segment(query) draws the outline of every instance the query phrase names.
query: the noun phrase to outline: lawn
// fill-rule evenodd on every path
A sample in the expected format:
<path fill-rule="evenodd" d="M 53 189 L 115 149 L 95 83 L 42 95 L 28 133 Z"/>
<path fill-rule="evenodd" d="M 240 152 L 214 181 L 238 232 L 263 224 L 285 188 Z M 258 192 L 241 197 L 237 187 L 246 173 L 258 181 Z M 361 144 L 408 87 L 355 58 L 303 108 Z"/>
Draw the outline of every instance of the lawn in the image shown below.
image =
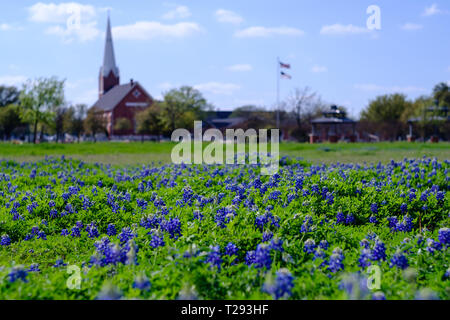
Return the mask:
<path fill-rule="evenodd" d="M 22 161 L 36 161 L 48 156 L 65 156 L 82 160 L 89 163 L 106 163 L 114 165 L 133 165 L 155 163 L 169 163 L 171 150 L 175 144 L 167 142 L 162 143 L 152 142 L 101 142 L 97 143 L 63 144 L 48 143 L 36 145 L 28 144 L 18 145 L 7 143 L 0 144 L 0 159 L 6 159 Z M 407 158 L 435 157 L 440 160 L 450 159 L 450 143 L 428 144 L 430 143 L 383 142 L 379 143 L 361 143 L 349 144 L 345 143 L 331 144 L 317 144 L 313 145 L 301 143 L 281 143 L 280 148 L 281 156 L 289 156 L 293 158 L 299 158 L 314 163 L 331 163 L 335 162 L 354 163 L 374 163 L 380 161 L 385 164 L 392 159 L 398 161 Z"/>

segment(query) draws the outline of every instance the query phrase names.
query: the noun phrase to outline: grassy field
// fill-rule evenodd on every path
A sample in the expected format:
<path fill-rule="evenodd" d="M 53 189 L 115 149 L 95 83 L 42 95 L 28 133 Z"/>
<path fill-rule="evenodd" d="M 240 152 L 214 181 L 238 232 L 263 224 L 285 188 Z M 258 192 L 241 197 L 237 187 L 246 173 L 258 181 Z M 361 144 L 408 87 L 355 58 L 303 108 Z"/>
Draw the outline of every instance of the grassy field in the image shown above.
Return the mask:
<path fill-rule="evenodd" d="M 175 144 L 167 142 L 162 143 L 152 142 L 101 142 L 99 143 L 62 144 L 49 143 L 36 145 L 28 144 L 19 145 L 7 143 L 0 143 L 0 159 L 6 159 L 22 161 L 33 161 L 41 159 L 47 156 L 59 156 L 64 155 L 70 158 L 74 158 L 93 163 L 97 162 L 115 165 L 130 165 L 156 163 L 167 163 L 171 161 L 170 154 L 172 149 Z M 352 163 L 387 162 L 392 159 L 397 161 L 405 158 L 437 157 L 440 161 L 450 159 L 450 143 L 428 144 L 430 143 L 383 142 L 379 143 L 327 144 L 281 143 L 280 148 L 281 156 L 289 156 L 293 158 L 300 158 L 313 163 L 328 163 L 337 162 Z"/>

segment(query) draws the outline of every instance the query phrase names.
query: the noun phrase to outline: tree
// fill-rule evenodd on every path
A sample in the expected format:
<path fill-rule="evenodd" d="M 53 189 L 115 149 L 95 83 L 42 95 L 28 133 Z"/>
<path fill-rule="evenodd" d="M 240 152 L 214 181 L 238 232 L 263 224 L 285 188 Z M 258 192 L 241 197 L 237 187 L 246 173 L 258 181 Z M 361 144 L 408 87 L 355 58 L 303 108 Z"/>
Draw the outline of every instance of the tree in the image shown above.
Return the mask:
<path fill-rule="evenodd" d="M 16 87 L 10 86 L 11 87 L 4 86 L 0 86 L 0 107 L 4 107 L 13 104 L 18 104 L 19 102 L 19 96 L 20 92 L 19 91 Z"/>
<path fill-rule="evenodd" d="M 64 100 L 64 80 L 60 81 L 53 77 L 51 78 L 39 78 L 33 81 L 29 80 L 24 86 L 19 96 L 20 102 L 22 108 L 21 115 L 22 120 L 25 121 L 33 126 L 33 143 L 36 143 L 38 126 L 40 123 L 45 124 L 50 123 L 55 110 L 59 106 L 63 104 Z"/>
<path fill-rule="evenodd" d="M 50 125 L 51 129 L 55 132 L 56 138 L 56 142 L 59 142 L 60 139 L 64 140 L 64 135 L 66 131 L 64 125 L 64 121 L 66 117 L 66 114 L 68 109 L 63 106 L 61 106 L 56 108 L 53 114 L 53 120 Z"/>
<path fill-rule="evenodd" d="M 129 119 L 125 118 L 118 118 L 115 123 L 114 128 L 115 131 L 124 132 L 122 131 L 127 131 L 131 129 L 132 129 L 132 125 Z"/>
<path fill-rule="evenodd" d="M 19 107 L 16 105 L 9 105 L 0 109 L 0 131 L 3 134 L 4 138 L 9 139 L 11 136 L 12 132 L 23 124 L 20 117 Z"/>
<path fill-rule="evenodd" d="M 104 116 L 102 111 L 97 109 L 98 108 L 92 107 L 94 108 L 89 109 L 87 113 L 87 116 L 84 122 L 84 127 L 87 133 L 91 134 L 93 137 L 95 143 L 96 141 L 96 134 L 102 132 L 106 132 L 106 120 Z"/>
<path fill-rule="evenodd" d="M 74 106 L 70 106 L 65 114 L 64 123 L 64 130 L 71 133 L 77 137 L 77 141 L 80 142 L 80 137 L 83 132 L 84 128 L 84 120 L 86 112 L 87 106 L 84 104 L 78 104 Z"/>
<path fill-rule="evenodd" d="M 147 134 L 150 135 L 155 135 L 160 136 L 163 132 L 164 128 L 162 120 L 162 113 L 161 104 L 157 103 L 153 103 L 150 107 L 136 115 L 137 127 L 137 133 L 143 135 Z"/>
<path fill-rule="evenodd" d="M 164 100 L 161 105 L 162 109 L 162 121 L 167 131 L 173 132 L 175 129 L 180 128 L 193 129 L 193 120 L 201 120 L 204 116 L 204 111 L 211 108 L 211 106 L 198 90 L 188 86 L 184 86 L 179 89 L 172 89 L 164 95 Z"/>
<path fill-rule="evenodd" d="M 442 106 L 450 107 L 450 86 L 443 82 L 436 85 L 433 90 L 433 94 L 434 98 L 438 101 L 439 105 Z"/>
<path fill-rule="evenodd" d="M 406 99 L 406 96 L 402 94 L 391 94 L 389 95 L 378 96 L 375 100 L 370 101 L 369 105 L 361 114 L 361 120 L 370 123 L 372 129 L 377 131 L 378 135 L 382 135 L 382 138 L 387 138 L 393 140 L 397 139 L 399 135 L 406 132 L 405 124 L 402 120 L 402 115 L 408 110 L 412 109 L 412 103 Z"/>
<path fill-rule="evenodd" d="M 306 140 L 310 131 L 310 121 L 314 118 L 320 115 L 325 108 L 320 98 L 316 92 L 312 92 L 310 87 L 305 87 L 303 88 L 296 88 L 292 94 L 288 98 L 285 103 L 287 110 L 290 110 L 291 114 L 295 120 L 297 127 L 293 130 L 292 135 L 299 140 Z"/>

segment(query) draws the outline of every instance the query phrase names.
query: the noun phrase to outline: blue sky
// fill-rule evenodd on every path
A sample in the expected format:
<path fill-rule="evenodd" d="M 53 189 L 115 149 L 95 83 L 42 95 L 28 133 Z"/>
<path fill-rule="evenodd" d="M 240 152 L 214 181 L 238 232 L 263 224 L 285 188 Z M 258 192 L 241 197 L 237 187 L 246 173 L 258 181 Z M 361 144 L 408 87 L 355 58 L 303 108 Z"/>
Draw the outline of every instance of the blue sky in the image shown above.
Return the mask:
<path fill-rule="evenodd" d="M 276 101 L 276 57 L 291 65 L 292 80 L 281 80 L 281 98 L 285 98 L 297 87 L 309 86 L 327 102 L 346 106 L 353 116 L 358 116 L 369 100 L 382 93 L 401 92 L 413 98 L 430 92 L 435 84 L 442 81 L 450 82 L 450 3 L 446 1 L 324 0 L 284 0 L 272 1 L 258 0 L 222 1 L 208 0 L 163 2 L 130 0 L 126 1 L 88 1 L 72 2 L 0 1 L 0 83 L 18 85 L 28 78 L 53 75 L 66 79 L 66 97 L 69 102 L 93 104 L 97 98 L 99 69 L 102 62 L 107 13 L 110 9 L 116 58 L 121 74 L 121 81 L 137 80 L 157 99 L 165 90 L 182 85 L 196 86 L 218 109 L 227 110 L 246 104 L 257 104 L 272 108 Z M 370 15 L 365 12 L 370 5 L 378 5 L 381 13 L 381 30 L 369 30 L 365 24 Z M 72 23 L 78 11 L 81 23 L 75 28 Z"/>

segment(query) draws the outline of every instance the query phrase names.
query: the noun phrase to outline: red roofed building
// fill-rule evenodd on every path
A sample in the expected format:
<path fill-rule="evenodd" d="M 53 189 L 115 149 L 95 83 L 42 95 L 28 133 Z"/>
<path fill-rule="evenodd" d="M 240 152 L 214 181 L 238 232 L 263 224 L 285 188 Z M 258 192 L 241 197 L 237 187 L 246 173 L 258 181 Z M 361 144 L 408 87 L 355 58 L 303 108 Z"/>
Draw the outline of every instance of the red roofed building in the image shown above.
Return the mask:
<path fill-rule="evenodd" d="M 114 136 L 124 136 L 137 135 L 135 115 L 140 112 L 151 106 L 153 99 L 151 96 L 139 83 L 132 80 L 124 84 L 120 84 L 120 76 L 119 69 L 116 64 L 111 29 L 110 18 L 108 17 L 103 65 L 100 69 L 99 80 L 99 98 L 92 107 L 96 108 L 103 113 L 107 120 L 107 130 L 110 138 Z M 129 129 L 123 129 L 121 130 L 115 129 L 117 121 L 121 119 L 127 119 L 130 125 Z"/>

